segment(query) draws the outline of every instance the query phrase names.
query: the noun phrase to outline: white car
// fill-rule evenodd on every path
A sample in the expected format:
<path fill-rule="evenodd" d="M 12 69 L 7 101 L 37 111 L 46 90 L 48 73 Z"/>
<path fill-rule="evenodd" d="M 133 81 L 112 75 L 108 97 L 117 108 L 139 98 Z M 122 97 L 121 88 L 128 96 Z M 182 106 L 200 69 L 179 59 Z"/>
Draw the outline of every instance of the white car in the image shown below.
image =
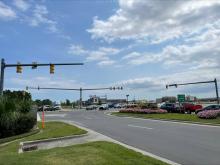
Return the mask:
<path fill-rule="evenodd" d="M 107 110 L 108 108 L 108 104 L 103 104 L 99 106 L 99 110 Z"/>

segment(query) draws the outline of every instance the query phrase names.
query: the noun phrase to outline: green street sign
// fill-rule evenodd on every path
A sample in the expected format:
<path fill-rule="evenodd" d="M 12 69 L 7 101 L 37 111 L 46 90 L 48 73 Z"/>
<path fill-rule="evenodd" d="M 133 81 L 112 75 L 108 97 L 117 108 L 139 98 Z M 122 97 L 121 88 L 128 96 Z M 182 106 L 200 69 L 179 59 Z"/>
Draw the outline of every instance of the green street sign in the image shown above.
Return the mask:
<path fill-rule="evenodd" d="M 185 95 L 183 94 L 179 94 L 180 95 L 177 95 L 179 103 L 180 102 L 185 102 Z"/>

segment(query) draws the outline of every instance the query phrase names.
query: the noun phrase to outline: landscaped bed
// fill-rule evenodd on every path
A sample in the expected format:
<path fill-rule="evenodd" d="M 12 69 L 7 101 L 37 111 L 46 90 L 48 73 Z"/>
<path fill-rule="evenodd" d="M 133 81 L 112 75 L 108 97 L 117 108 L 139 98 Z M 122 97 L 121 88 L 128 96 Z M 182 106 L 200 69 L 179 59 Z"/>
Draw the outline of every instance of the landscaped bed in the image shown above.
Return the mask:
<path fill-rule="evenodd" d="M 156 165 L 166 164 L 160 161 L 125 148 L 117 144 L 112 143 L 108 142 L 92 142 L 84 144 L 77 145 L 65 147 L 57 148 L 46 150 L 42 150 L 18 154 L 19 143 L 22 141 L 41 139 L 57 137 L 65 136 L 70 135 L 77 135 L 86 133 L 87 132 L 81 129 L 64 123 L 58 122 L 49 122 L 45 124 L 45 128 L 38 133 L 11 143 L 0 147 L 0 164 L 9 165 L 15 165 L 13 164 L 22 165 L 30 165 L 28 164 L 37 165 L 41 164 L 44 165 L 61 165 L 70 165 L 77 164 L 81 165 L 94 164 L 94 165 L 99 164 L 131 164 L 129 165 L 137 164 L 137 165 L 141 164 Z M 39 123 L 40 128 L 41 123 Z"/>
<path fill-rule="evenodd" d="M 203 119 L 198 117 L 197 115 L 193 114 L 184 114 L 174 113 L 156 114 L 149 114 L 133 113 L 117 112 L 113 112 L 112 114 L 117 116 L 126 117 L 135 117 L 139 118 L 154 119 L 172 120 L 179 121 L 191 122 L 207 124 L 220 124 L 220 117 L 219 117 L 215 119 Z"/>

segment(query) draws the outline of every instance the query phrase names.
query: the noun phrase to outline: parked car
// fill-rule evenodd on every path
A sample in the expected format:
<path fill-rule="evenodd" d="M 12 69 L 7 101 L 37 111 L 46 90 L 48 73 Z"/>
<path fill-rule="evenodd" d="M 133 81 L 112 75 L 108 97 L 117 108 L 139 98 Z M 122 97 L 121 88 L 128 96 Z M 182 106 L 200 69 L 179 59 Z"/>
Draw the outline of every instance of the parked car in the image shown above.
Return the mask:
<path fill-rule="evenodd" d="M 99 106 L 99 110 L 107 110 L 108 108 L 108 104 L 103 104 Z"/>
<path fill-rule="evenodd" d="M 162 107 L 159 108 L 166 110 L 167 110 L 168 113 L 171 113 L 169 112 L 173 113 L 177 113 L 181 112 L 181 106 L 180 108 L 179 104 L 173 103 L 166 103 L 160 106 Z"/>
<path fill-rule="evenodd" d="M 220 110 L 220 105 L 216 104 L 212 105 L 211 105 L 204 107 L 206 108 L 200 109 L 195 111 L 196 114 L 202 111 L 215 110 Z"/>
<path fill-rule="evenodd" d="M 115 108 L 120 109 L 118 108 L 122 108 L 122 105 L 118 103 L 119 104 L 115 104 L 114 107 Z"/>
<path fill-rule="evenodd" d="M 182 108 L 181 106 L 182 109 L 180 110 L 184 113 L 187 112 L 189 114 L 193 113 L 191 112 L 195 112 L 195 111 L 203 108 L 202 105 L 190 103 L 182 103 Z"/>
<path fill-rule="evenodd" d="M 46 105 L 38 107 L 38 111 L 44 111 L 42 110 L 47 111 L 51 111 L 52 107 L 49 105 Z"/>
<path fill-rule="evenodd" d="M 61 110 L 61 108 L 62 110 L 61 105 L 57 104 L 53 106 L 52 109 L 52 110 L 56 111 L 54 110 Z"/>
<path fill-rule="evenodd" d="M 90 105 L 86 107 L 86 110 L 95 110 L 97 107 L 97 105 Z"/>

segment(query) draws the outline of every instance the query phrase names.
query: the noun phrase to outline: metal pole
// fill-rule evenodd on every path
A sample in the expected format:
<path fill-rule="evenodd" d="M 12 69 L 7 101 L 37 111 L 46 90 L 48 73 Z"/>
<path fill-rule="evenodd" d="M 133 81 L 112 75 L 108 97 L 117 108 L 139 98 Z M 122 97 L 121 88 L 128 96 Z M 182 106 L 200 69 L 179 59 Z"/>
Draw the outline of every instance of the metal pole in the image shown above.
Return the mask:
<path fill-rule="evenodd" d="M 220 103 L 219 98 L 218 90 L 217 79 L 216 78 L 214 79 L 216 92 L 217 104 L 219 104 Z"/>
<path fill-rule="evenodd" d="M 128 99 L 129 95 L 126 95 L 127 99 L 127 108 L 128 106 Z"/>
<path fill-rule="evenodd" d="M 4 80 L 4 74 L 5 64 L 5 60 L 3 59 L 1 59 L 1 69 L 0 82 L 0 96 L 3 96 Z"/>
<path fill-rule="evenodd" d="M 82 88 L 80 88 L 80 110 L 82 107 Z"/>

